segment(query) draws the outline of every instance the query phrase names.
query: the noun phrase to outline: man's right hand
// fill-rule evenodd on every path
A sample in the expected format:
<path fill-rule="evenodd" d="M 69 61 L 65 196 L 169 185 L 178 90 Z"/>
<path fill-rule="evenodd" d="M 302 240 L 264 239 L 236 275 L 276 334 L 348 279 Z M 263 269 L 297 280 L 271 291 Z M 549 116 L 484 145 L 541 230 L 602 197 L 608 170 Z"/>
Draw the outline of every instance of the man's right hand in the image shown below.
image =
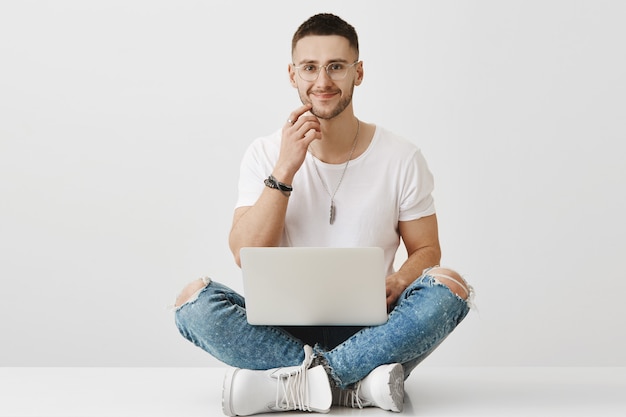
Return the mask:
<path fill-rule="evenodd" d="M 279 157 L 273 172 L 274 177 L 279 181 L 284 183 L 291 184 L 296 173 L 304 162 L 309 145 L 315 140 L 322 139 L 321 130 L 319 119 L 310 113 L 311 105 L 306 104 L 293 111 L 289 116 L 285 126 L 282 128 L 282 135 L 280 153 Z"/>

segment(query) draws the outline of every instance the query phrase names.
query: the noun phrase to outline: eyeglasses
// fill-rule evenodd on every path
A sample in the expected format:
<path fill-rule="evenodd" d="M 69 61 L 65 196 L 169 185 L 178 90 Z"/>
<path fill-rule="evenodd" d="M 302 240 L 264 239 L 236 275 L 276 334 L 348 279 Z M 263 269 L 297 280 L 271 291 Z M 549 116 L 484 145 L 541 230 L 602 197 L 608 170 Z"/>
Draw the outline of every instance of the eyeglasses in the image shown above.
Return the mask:
<path fill-rule="evenodd" d="M 350 64 L 339 62 L 332 62 L 326 65 L 318 65 L 309 63 L 298 66 L 293 65 L 302 80 L 309 82 L 315 81 L 318 78 L 322 68 L 324 68 L 330 79 L 334 81 L 339 81 L 345 78 L 349 69 L 358 63 L 358 60 Z"/>

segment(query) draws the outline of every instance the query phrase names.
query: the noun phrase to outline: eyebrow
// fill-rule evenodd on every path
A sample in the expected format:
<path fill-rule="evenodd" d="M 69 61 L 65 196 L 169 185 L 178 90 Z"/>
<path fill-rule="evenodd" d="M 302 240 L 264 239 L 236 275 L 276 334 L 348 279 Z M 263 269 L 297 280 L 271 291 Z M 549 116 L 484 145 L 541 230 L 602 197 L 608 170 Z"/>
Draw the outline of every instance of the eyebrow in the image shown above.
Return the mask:
<path fill-rule="evenodd" d="M 338 58 L 334 59 L 328 60 L 326 64 L 335 63 L 348 63 L 350 62 L 346 59 L 342 58 Z M 310 64 L 319 64 L 319 61 L 310 59 L 309 60 L 305 59 L 300 61 L 297 65 Z"/>

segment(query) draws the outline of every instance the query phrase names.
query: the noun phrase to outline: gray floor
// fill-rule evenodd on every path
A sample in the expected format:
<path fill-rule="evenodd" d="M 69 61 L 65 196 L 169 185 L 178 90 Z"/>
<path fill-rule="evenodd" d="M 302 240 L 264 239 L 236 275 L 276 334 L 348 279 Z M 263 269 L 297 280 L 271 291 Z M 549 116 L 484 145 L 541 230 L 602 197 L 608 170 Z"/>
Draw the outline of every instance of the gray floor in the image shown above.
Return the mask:
<path fill-rule="evenodd" d="M 187 416 L 221 416 L 221 387 L 224 368 L 0 368 L 0 417 L 44 417 L 61 416 L 65 417 L 128 416 L 136 417 Z M 418 367 L 406 383 L 405 416 L 525 416 L 568 416 L 595 416 L 626 416 L 626 368 L 448 368 Z M 329 415 L 348 416 L 391 416 L 396 414 L 372 408 L 360 410 L 332 408 Z M 313 415 L 309 413 L 289 412 L 288 416 Z"/>

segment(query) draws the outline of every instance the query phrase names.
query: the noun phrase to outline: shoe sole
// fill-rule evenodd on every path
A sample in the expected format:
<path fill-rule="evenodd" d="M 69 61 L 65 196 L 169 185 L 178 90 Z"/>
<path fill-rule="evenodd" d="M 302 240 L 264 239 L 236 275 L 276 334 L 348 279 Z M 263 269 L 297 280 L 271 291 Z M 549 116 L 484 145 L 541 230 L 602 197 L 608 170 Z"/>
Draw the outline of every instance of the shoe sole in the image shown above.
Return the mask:
<path fill-rule="evenodd" d="M 393 365 L 389 372 L 389 391 L 392 403 L 389 408 L 391 411 L 398 412 L 402 412 L 403 408 L 404 400 L 404 372 L 403 368 L 401 364 L 398 363 Z"/>
<path fill-rule="evenodd" d="M 236 373 L 240 370 L 236 368 L 232 368 L 227 371 L 223 382 L 222 399 L 222 407 L 223 413 L 227 416 L 236 416 L 233 410 L 231 400 L 232 382 Z"/>

